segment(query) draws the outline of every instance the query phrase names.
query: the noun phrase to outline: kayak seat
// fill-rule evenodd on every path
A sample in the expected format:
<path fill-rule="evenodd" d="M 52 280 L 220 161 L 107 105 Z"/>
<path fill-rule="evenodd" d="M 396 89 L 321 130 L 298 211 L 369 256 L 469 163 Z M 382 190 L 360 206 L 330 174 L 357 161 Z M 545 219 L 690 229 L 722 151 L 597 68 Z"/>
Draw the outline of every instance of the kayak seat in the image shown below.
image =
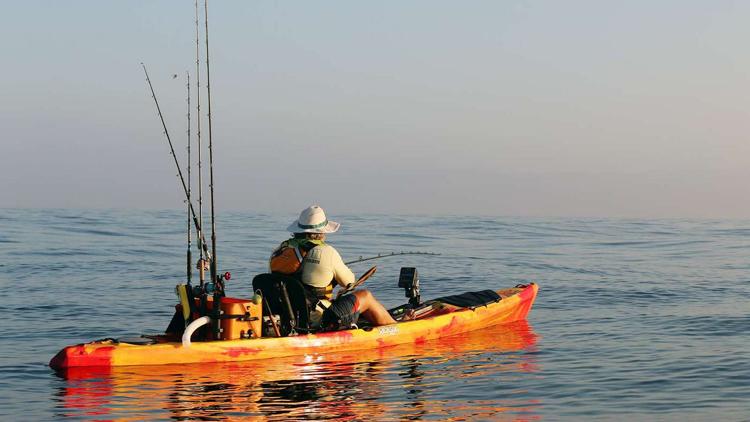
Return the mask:
<path fill-rule="evenodd" d="M 309 317 L 310 313 L 304 287 L 300 281 L 292 277 L 274 273 L 264 273 L 254 277 L 252 283 L 254 291 L 260 291 L 263 297 L 263 301 L 268 304 L 272 314 L 279 315 L 281 323 L 280 329 L 282 337 L 299 332 L 306 333 L 310 332 L 310 326 Z M 263 315 L 268 316 L 268 309 L 263 304 Z"/>
<path fill-rule="evenodd" d="M 436 302 L 440 302 L 463 308 L 470 308 L 472 309 L 481 306 L 483 306 L 500 301 L 502 298 L 497 292 L 487 289 L 489 290 L 485 290 L 474 292 L 467 292 L 462 294 L 447 296 L 435 299 Z"/>

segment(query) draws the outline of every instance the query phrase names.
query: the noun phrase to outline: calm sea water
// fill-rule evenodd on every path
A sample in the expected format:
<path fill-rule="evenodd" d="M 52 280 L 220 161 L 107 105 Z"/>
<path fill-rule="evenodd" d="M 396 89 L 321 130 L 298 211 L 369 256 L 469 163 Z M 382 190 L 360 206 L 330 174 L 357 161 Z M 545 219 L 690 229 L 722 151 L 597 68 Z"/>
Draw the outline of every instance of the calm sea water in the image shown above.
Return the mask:
<path fill-rule="evenodd" d="M 0 420 L 114 419 L 236 419 L 240 418 L 377 420 L 398 419 L 561 420 L 750 420 L 750 221 L 558 219 L 352 215 L 334 215 L 344 228 L 329 239 L 347 260 L 383 252 L 414 250 L 437 252 L 443 255 L 393 257 L 352 266 L 358 274 L 377 263 L 380 271 L 366 283 L 385 304 L 392 307 L 405 301 L 396 281 L 400 266 L 417 266 L 425 298 L 470 290 L 505 287 L 532 280 L 540 284 L 540 293 L 527 321 L 416 346 L 402 346 L 389 350 L 326 355 L 307 361 L 298 358 L 220 365 L 123 368 L 109 373 L 91 371 L 62 377 L 45 365 L 61 347 L 94 339 L 162 332 L 175 304 L 174 285 L 184 281 L 186 223 L 183 213 L 103 210 L 4 210 L 0 210 L 0 263 L 2 331 L 0 338 Z M 252 275 L 264 271 L 270 250 L 286 237 L 285 226 L 295 217 L 226 212 L 217 217 L 219 267 L 234 274 L 227 288 L 229 295 L 248 296 Z"/>

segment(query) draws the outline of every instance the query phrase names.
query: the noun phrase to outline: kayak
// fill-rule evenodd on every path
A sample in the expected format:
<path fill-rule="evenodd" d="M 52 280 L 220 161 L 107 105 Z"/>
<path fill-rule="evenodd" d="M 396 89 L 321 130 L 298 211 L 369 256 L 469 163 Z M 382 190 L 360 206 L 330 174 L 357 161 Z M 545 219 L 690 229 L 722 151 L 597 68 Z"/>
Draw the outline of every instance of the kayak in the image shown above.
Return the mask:
<path fill-rule="evenodd" d="M 106 339 L 66 347 L 54 356 L 48 365 L 55 370 L 80 367 L 113 367 L 139 365 L 161 365 L 244 361 L 347 351 L 381 349 L 408 343 L 419 345 L 428 341 L 486 328 L 499 324 L 524 320 L 530 310 L 537 295 L 538 286 L 534 283 L 496 291 L 488 290 L 479 293 L 490 292 L 495 299 L 479 302 L 465 299 L 476 297 L 474 293 L 446 297 L 425 302 L 412 320 L 398 322 L 390 325 L 371 327 L 365 326 L 343 330 L 279 337 L 244 338 L 229 340 L 197 341 L 186 343 L 158 337 L 144 344 L 134 341 Z M 399 308 L 394 308 L 391 313 L 398 313 Z"/>
<path fill-rule="evenodd" d="M 431 384 L 447 364 L 451 372 L 468 367 L 471 373 L 459 375 L 472 377 L 493 375 L 495 384 L 513 374 L 532 375 L 540 370 L 534 356 L 522 352 L 536 349 L 537 335 L 526 319 L 438 339 L 421 344 L 408 343 L 380 349 L 369 349 L 284 357 L 273 359 L 191 365 L 177 365 L 68 368 L 54 372 L 61 380 L 56 398 L 68 418 L 125 419 L 215 420 L 222 417 L 235 420 L 268 418 L 274 420 L 408 420 L 401 411 L 403 400 L 380 406 L 384 395 L 393 394 L 383 389 L 392 381 L 391 374 L 398 373 L 409 378 L 402 380 L 407 389 Z M 433 395 L 423 396 L 413 411 L 429 408 L 433 414 L 470 415 L 483 415 L 490 420 L 492 413 L 482 413 L 488 403 L 479 401 L 459 411 Z M 341 396 L 354 400 L 329 400 Z M 495 414 L 503 414 L 502 408 L 497 408 Z M 366 396 L 370 401 L 356 400 Z"/>

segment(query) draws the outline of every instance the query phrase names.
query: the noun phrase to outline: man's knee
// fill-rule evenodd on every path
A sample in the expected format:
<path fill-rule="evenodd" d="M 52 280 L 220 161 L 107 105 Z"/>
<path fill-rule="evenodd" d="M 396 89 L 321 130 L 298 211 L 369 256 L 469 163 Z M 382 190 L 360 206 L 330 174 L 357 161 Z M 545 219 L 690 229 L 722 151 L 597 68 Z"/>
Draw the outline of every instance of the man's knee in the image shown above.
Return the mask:
<path fill-rule="evenodd" d="M 375 299 L 370 291 L 365 289 L 366 290 L 359 290 L 355 292 L 355 294 L 360 302 L 360 303 L 365 304 L 369 304 Z"/>

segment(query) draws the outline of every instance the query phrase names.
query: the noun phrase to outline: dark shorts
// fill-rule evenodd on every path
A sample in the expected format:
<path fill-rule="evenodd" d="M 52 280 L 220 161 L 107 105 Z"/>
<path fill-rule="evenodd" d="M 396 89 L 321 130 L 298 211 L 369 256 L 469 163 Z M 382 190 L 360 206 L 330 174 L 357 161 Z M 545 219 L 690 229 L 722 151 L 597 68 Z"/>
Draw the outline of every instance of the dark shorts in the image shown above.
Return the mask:
<path fill-rule="evenodd" d="M 322 327 L 328 329 L 346 329 L 357 322 L 360 314 L 358 300 L 356 296 L 352 294 L 347 294 L 333 301 L 331 305 L 323 314 L 321 322 Z"/>

